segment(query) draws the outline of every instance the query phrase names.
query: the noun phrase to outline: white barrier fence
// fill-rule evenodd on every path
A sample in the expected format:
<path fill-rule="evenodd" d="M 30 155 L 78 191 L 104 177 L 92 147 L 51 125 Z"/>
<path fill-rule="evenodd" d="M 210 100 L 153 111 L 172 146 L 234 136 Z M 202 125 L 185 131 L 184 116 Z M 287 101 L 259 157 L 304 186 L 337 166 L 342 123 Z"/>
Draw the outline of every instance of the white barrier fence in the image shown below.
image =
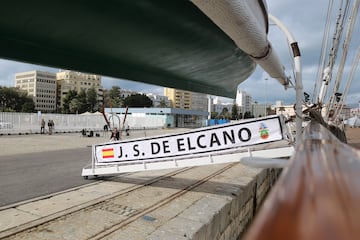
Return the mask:
<path fill-rule="evenodd" d="M 54 120 L 54 131 L 79 131 L 84 128 L 89 129 L 102 129 L 105 121 L 102 115 L 90 115 L 62 114 L 48 114 L 26 113 L 0 112 L 0 132 L 5 132 L 9 133 L 16 132 L 40 132 L 41 124 L 41 120 L 44 119 L 46 124 L 45 125 L 45 129 L 49 129 L 48 128 L 47 124 L 49 120 Z"/>
<path fill-rule="evenodd" d="M 41 125 L 41 120 L 45 119 L 45 129 L 48 130 L 47 122 L 52 119 L 54 123 L 54 132 L 73 131 L 81 131 L 82 129 L 93 130 L 102 130 L 104 125 L 106 124 L 104 117 L 100 114 L 90 114 L 86 115 L 76 114 L 52 114 L 44 113 L 42 114 L 32 113 L 1 112 L 0 113 L 0 134 L 25 133 L 40 133 Z M 130 129 L 159 128 L 164 127 L 166 121 L 162 118 L 150 117 L 138 119 L 128 115 L 125 125 L 129 125 Z M 120 116 L 121 124 L 123 123 L 123 116 Z M 116 121 L 114 126 L 118 127 L 118 123 Z"/>

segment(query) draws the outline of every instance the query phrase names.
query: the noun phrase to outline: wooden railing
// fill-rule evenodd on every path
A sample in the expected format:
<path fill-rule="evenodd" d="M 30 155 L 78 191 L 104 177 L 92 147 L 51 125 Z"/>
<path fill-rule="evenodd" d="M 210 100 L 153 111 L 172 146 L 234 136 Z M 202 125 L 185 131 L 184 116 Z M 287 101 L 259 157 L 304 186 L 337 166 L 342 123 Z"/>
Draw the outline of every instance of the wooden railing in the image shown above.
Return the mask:
<path fill-rule="evenodd" d="M 293 240 L 300 239 L 360 239 L 360 155 L 359 151 L 341 142 L 323 126 L 316 122 L 312 122 L 304 129 L 303 140 L 296 148 L 294 156 L 290 160 L 289 166 L 285 169 L 255 218 L 255 220 L 245 235 L 245 239 L 289 239 Z"/>

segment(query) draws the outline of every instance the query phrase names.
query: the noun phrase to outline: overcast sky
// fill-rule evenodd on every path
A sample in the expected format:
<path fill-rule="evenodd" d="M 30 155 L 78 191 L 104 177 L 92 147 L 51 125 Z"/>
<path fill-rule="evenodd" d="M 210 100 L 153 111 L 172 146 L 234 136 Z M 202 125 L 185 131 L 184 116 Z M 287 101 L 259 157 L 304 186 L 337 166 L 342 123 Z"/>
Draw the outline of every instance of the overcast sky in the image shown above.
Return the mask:
<path fill-rule="evenodd" d="M 267 2 L 270 13 L 281 21 L 288 28 L 295 38 L 300 47 L 304 90 L 312 96 L 318 71 L 318 67 L 329 0 L 272 0 Z M 282 100 L 287 104 L 292 104 L 295 100 L 295 93 L 294 89 L 285 90 L 275 79 L 271 79 L 260 67 L 257 67 L 255 72 L 245 81 L 239 85 L 239 88 L 244 90 L 250 94 L 254 101 L 273 103 L 278 100 Z M 56 72 L 58 69 L 0 59 L 0 86 L 14 86 L 14 74 L 18 72 L 34 70 L 43 70 Z M 285 67 L 287 75 L 293 76 L 292 60 L 286 39 L 284 35 L 277 26 L 271 24 L 270 28 L 269 39 Z M 163 94 L 163 88 L 161 87 L 135 82 L 103 77 L 102 81 L 104 88 L 109 88 L 114 85 L 119 85 L 122 89 L 126 89 L 149 93 Z M 358 15 L 356 24 L 353 30 L 353 36 L 344 73 L 344 79 L 346 80 L 356 52 L 360 42 L 360 15 Z M 360 67 L 358 67 L 346 100 L 347 103 L 358 103 L 360 100 Z M 336 5 L 331 18 L 335 21 L 338 8 Z M 332 37 L 334 30 L 334 23 L 330 31 Z M 344 88 L 345 81 L 344 80 L 339 90 Z M 341 52 L 336 61 L 340 62 Z M 231 101 L 231 99 L 225 99 L 224 100 Z"/>

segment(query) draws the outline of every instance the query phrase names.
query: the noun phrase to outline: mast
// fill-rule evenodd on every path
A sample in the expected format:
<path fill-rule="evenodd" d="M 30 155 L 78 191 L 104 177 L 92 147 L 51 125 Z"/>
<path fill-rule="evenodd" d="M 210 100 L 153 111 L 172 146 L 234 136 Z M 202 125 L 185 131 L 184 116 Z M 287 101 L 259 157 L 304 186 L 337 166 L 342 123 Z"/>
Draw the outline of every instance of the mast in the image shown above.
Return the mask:
<path fill-rule="evenodd" d="M 339 12 L 337 17 L 336 26 L 335 33 L 334 33 L 332 45 L 327 65 L 323 71 L 322 82 L 318 98 L 318 104 L 322 106 L 325 102 L 326 95 L 328 91 L 328 87 L 330 82 L 331 82 L 332 74 L 335 63 L 336 58 L 339 50 L 340 41 L 342 33 L 344 26 L 344 22 L 345 14 L 342 10 L 340 7 Z M 329 24 L 330 18 L 327 18 L 327 24 Z"/>
<path fill-rule="evenodd" d="M 359 63 L 360 55 L 360 47 L 358 47 L 357 52 L 357 54 L 354 59 L 351 69 L 350 74 L 347 81 L 343 94 L 342 94 L 340 99 L 340 103 L 344 103 L 349 89 L 350 87 Z M 339 104 L 338 107 L 337 107 L 334 115 L 336 116 L 341 113 L 344 104 Z"/>
<path fill-rule="evenodd" d="M 347 30 L 344 42 L 343 47 L 342 57 L 339 65 L 335 83 L 332 94 L 330 100 L 328 110 L 330 107 L 332 108 L 336 107 L 335 116 L 340 112 L 338 111 L 341 105 L 345 103 L 342 100 L 345 100 L 344 93 L 339 93 L 339 90 L 340 84 L 342 80 L 344 68 L 348 53 L 349 47 L 352 37 L 353 29 L 356 22 L 356 17 L 358 12 L 360 0 L 356 0 L 352 8 L 351 13 L 349 17 L 349 21 Z M 354 61 L 355 63 L 356 61 L 356 56 Z M 352 81 L 349 78 L 350 82 Z M 338 102 L 338 104 L 335 103 Z M 340 100 L 339 98 L 340 95 Z"/>

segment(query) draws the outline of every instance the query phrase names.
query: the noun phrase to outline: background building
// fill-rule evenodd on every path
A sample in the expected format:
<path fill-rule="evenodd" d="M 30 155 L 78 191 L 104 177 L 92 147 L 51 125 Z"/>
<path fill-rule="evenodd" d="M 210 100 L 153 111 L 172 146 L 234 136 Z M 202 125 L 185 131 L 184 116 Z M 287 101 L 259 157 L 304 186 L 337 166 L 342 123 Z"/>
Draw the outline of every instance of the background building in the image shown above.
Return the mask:
<path fill-rule="evenodd" d="M 164 96 L 167 96 L 170 102 L 172 108 L 189 109 L 191 109 L 191 92 L 189 91 L 180 90 L 171 88 L 164 88 Z"/>
<path fill-rule="evenodd" d="M 97 93 L 98 97 L 98 102 L 102 102 L 103 98 L 103 95 L 101 83 L 101 75 L 90 74 L 72 71 L 67 70 L 65 71 L 61 71 L 56 73 L 57 87 L 57 102 L 61 108 L 63 104 L 63 100 L 67 93 L 71 90 L 75 90 L 79 93 L 82 89 L 86 91 L 91 88 L 94 88 Z"/>
<path fill-rule="evenodd" d="M 127 114 L 126 121 L 125 125 L 132 129 L 143 129 L 146 125 L 146 128 L 171 127 L 171 128 L 176 127 L 194 128 L 203 127 L 207 125 L 208 112 L 201 111 L 195 110 L 189 110 L 174 108 L 127 108 Z M 122 123 L 125 118 L 126 108 L 104 108 L 105 112 L 110 122 L 111 127 L 118 127 L 123 128 Z"/>
<path fill-rule="evenodd" d="M 187 91 L 170 88 L 164 88 L 164 96 L 168 97 L 169 100 L 172 108 L 188 109 L 195 110 L 204 111 L 208 111 L 208 99 L 206 94 L 198 93 Z"/>
<path fill-rule="evenodd" d="M 24 72 L 15 74 L 15 87 L 16 87 L 27 92 L 29 96 L 33 97 L 33 99 L 35 106 L 35 110 L 43 112 L 52 112 L 56 111 L 56 77 L 55 73 L 46 72 L 42 71 L 37 71 L 35 70 L 33 71 Z"/>
<path fill-rule="evenodd" d="M 266 116 L 270 114 L 269 112 L 269 108 L 271 108 L 271 106 L 267 104 L 260 104 L 255 102 L 255 103 L 252 104 L 252 110 L 251 112 L 254 117 L 261 117 Z"/>
<path fill-rule="evenodd" d="M 208 109 L 208 102 L 209 100 L 208 95 L 201 93 L 191 92 L 191 98 L 192 96 L 191 103 L 191 109 L 193 110 L 206 111 L 207 113 Z"/>
<path fill-rule="evenodd" d="M 171 104 L 167 96 L 163 96 L 151 93 L 149 93 L 145 95 L 151 99 L 153 103 L 153 107 L 161 108 L 170 107 L 171 105 Z"/>
<path fill-rule="evenodd" d="M 211 111 L 214 112 L 218 113 L 220 115 L 224 110 L 224 108 L 228 108 L 226 109 L 231 112 L 232 110 L 233 103 L 223 103 L 220 99 L 219 97 L 216 97 L 212 99 L 212 102 Z"/>
<path fill-rule="evenodd" d="M 236 99 L 236 103 L 240 108 L 242 113 L 249 112 L 251 113 L 252 111 L 252 100 L 251 96 L 244 91 L 239 89 L 237 90 Z"/>

